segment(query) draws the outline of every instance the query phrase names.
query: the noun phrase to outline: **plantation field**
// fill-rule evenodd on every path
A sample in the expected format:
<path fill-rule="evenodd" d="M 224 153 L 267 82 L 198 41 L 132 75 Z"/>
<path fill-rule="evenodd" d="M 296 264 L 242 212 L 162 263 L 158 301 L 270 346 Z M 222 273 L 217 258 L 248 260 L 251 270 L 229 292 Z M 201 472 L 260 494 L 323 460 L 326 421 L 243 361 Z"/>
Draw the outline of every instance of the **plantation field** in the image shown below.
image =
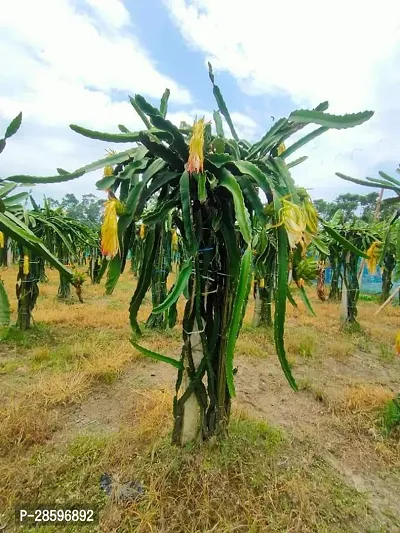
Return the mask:
<path fill-rule="evenodd" d="M 171 366 L 144 358 L 131 346 L 128 306 L 136 281 L 127 269 L 111 296 L 104 296 L 104 285 L 84 285 L 82 305 L 74 294 L 70 304 L 57 301 L 58 273 L 48 270 L 49 283 L 40 286 L 40 294 L 34 314 L 35 327 L 25 333 L 13 328 L 3 332 L 0 347 L 0 531 L 15 531 L 13 511 L 17 505 L 47 503 L 58 507 L 77 502 L 100 510 L 100 525 L 21 528 L 17 531 L 69 531 L 198 533 L 215 532 L 334 532 L 400 532 L 400 434 L 386 435 L 383 420 L 384 406 L 399 392 L 400 360 L 394 350 L 394 340 L 400 325 L 400 307 L 389 306 L 376 318 L 377 301 L 359 301 L 360 333 L 348 334 L 340 330 L 340 304 L 319 302 L 311 289 L 309 293 L 318 318 L 309 315 L 298 297 L 298 310 L 288 305 L 286 343 L 289 360 L 301 391 L 294 393 L 287 384 L 275 354 L 272 331 L 250 327 L 254 301 L 250 300 L 244 326 L 238 340 L 235 359 L 237 392 L 228 438 L 221 442 L 213 440 L 197 449 L 171 448 L 170 439 L 175 372 Z M 142 345 L 172 357 L 179 357 L 181 342 L 179 325 L 165 332 L 144 331 Z M 1 270 L 16 321 L 15 267 Z M 100 476 L 106 473 L 113 476 L 114 484 L 111 497 L 100 486 Z M 151 312 L 150 292 L 138 315 L 143 322 Z M 125 502 L 125 483 L 132 481 L 136 489 Z M 178 304 L 178 323 L 182 317 L 183 301 Z"/>

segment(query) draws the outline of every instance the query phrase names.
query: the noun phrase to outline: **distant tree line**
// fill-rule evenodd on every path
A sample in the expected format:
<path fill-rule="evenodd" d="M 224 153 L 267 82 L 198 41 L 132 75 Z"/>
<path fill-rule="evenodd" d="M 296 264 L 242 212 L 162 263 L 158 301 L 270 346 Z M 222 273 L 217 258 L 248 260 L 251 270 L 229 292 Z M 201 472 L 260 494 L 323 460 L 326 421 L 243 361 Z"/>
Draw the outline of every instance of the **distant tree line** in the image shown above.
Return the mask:
<path fill-rule="evenodd" d="M 81 200 L 78 200 L 76 196 L 72 193 L 68 193 L 59 201 L 48 197 L 50 204 L 53 209 L 61 208 L 67 216 L 92 227 L 100 227 L 103 212 L 104 200 L 99 198 L 93 194 L 87 194 L 83 195 Z"/>
<path fill-rule="evenodd" d="M 379 195 L 376 191 L 365 195 L 347 193 L 339 195 L 334 201 L 330 202 L 323 199 L 314 200 L 314 204 L 318 211 L 325 220 L 330 220 L 338 209 L 342 210 L 344 215 L 344 222 L 352 221 L 358 218 L 370 223 L 373 220 L 377 201 Z M 385 219 L 393 213 L 393 206 L 385 206 L 384 204 L 381 206 L 380 219 Z"/>

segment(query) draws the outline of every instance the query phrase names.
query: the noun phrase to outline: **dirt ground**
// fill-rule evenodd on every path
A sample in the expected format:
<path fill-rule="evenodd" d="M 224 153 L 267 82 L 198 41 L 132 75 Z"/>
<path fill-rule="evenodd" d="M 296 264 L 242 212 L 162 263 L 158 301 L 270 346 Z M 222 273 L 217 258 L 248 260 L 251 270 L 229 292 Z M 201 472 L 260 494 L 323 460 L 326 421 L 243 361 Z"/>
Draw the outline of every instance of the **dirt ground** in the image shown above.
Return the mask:
<path fill-rule="evenodd" d="M 400 441 L 384 436 L 381 430 L 380 419 L 383 406 L 400 391 L 400 359 L 394 352 L 394 339 L 400 324 L 400 308 L 392 306 L 374 318 L 378 303 L 360 301 L 359 316 L 363 332 L 351 335 L 341 330 L 339 304 L 318 302 L 311 291 L 311 298 L 318 318 L 310 317 L 300 302 L 298 310 L 288 306 L 286 341 L 289 360 L 300 390 L 294 393 L 286 382 L 274 352 L 271 332 L 266 329 L 256 330 L 251 327 L 252 301 L 249 306 L 243 331 L 238 340 L 235 360 L 237 396 L 234 401 L 234 408 L 282 429 L 289 438 L 306 446 L 328 463 L 346 485 L 365 495 L 374 519 L 374 528 L 368 531 L 400 532 Z M 134 282 L 130 272 L 125 273 L 112 297 L 104 297 L 104 287 L 86 285 L 83 305 L 56 301 L 57 275 L 51 271 L 49 284 L 43 286 L 34 316 L 37 327 L 24 336 L 18 331 L 4 332 L 0 347 L 1 419 L 3 430 L 0 440 L 2 477 L 4 482 L 2 502 L 8 510 L 20 499 L 13 479 L 32 452 L 51 450 L 71 442 L 78 436 L 108 437 L 120 431 L 128 405 L 156 391 L 174 392 L 175 372 L 171 366 L 145 359 L 130 346 L 127 309 Z M 180 332 L 179 325 L 167 333 L 145 332 L 142 344 L 170 356 L 178 356 L 180 346 Z M 15 319 L 14 279 L 15 269 L 2 270 L 1 276 L 11 297 Z M 139 317 L 143 321 L 150 311 L 148 299 Z M 3 514 L 4 527 L 11 528 L 9 511 Z M 286 531 L 312 531 L 300 527 Z M 341 528 L 330 531 L 346 531 L 346 524 Z M 350 531 L 367 531 L 361 527 Z"/>

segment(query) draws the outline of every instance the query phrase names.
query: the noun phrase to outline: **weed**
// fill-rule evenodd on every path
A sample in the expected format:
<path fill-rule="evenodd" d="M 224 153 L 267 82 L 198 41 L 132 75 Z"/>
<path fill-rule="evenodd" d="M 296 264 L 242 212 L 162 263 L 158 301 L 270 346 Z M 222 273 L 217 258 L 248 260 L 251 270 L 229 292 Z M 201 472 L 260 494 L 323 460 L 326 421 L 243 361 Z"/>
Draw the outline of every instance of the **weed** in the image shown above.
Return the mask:
<path fill-rule="evenodd" d="M 392 363 L 395 358 L 395 352 L 393 346 L 389 346 L 385 343 L 380 343 L 379 345 L 379 349 L 378 356 L 380 361 L 386 363 Z"/>
<path fill-rule="evenodd" d="M 388 436 L 395 433 L 400 435 L 400 395 L 396 396 L 398 397 L 390 400 L 385 406 L 382 413 L 382 422 L 384 433 L 387 437 Z"/>

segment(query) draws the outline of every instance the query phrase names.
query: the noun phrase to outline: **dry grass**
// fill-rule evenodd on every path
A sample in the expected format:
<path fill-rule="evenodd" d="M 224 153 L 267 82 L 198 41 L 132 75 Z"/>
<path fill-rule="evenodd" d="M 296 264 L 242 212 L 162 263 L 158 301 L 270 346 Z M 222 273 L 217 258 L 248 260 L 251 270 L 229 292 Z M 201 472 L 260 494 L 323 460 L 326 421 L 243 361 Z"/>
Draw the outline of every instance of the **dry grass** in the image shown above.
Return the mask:
<path fill-rule="evenodd" d="M 359 385 L 355 385 L 344 391 L 343 400 L 342 399 L 344 408 L 354 413 L 365 412 L 370 412 L 382 408 L 390 400 L 394 398 L 395 394 L 391 391 L 383 387 Z"/>
<path fill-rule="evenodd" d="M 27 402 L 27 403 L 20 402 L 18 403 L 10 402 L 7 406 L 0 409 L 0 425 L 1 429 L 0 436 L 0 455 L 11 452 L 15 452 L 17 448 L 45 443 L 51 436 L 57 425 L 57 413 L 46 409 L 38 408 L 36 403 Z"/>
<path fill-rule="evenodd" d="M 12 468 L 17 468 L 17 459 L 9 463 L 1 478 L 3 500 L 8 510 L 23 500 L 25 504 L 52 499 L 61 503 L 80 501 L 101 509 L 101 531 L 105 533 L 134 531 L 140 533 L 159 531 L 167 533 L 242 532 L 314 531 L 344 533 L 365 531 L 373 521 L 364 498 L 347 487 L 321 457 L 314 453 L 312 446 L 293 441 L 284 436 L 281 431 L 262 422 L 251 419 L 242 413 L 233 417 L 228 438 L 224 441 L 211 443 L 198 447 L 180 449 L 169 445 L 170 418 L 169 414 L 171 398 L 168 393 L 147 391 L 144 395 L 134 391 L 128 401 L 123 426 L 118 434 L 105 438 L 78 436 L 69 444 L 56 448 L 49 446 L 36 452 L 27 463 L 22 460 L 23 468 L 17 480 L 12 476 Z M 105 471 L 121 482 L 133 481 L 143 486 L 144 494 L 139 500 L 120 504 L 114 503 L 103 494 L 99 486 L 99 477 Z M 69 526 L 56 531 L 94 531 L 90 528 Z"/>
<path fill-rule="evenodd" d="M 230 437 L 223 443 L 212 443 L 199 448 L 178 450 L 169 445 L 172 397 L 169 392 L 143 390 L 127 386 L 122 395 L 125 408 L 117 434 L 70 436 L 56 445 L 52 437 L 79 402 L 89 403 L 92 391 L 114 390 L 114 382 L 130 365 L 139 372 L 141 355 L 129 344 L 130 331 L 127 308 L 136 283 L 129 271 L 123 275 L 113 295 L 104 296 L 104 287 L 87 284 L 84 290 L 85 303 L 64 304 L 56 299 L 58 275 L 50 271 L 50 283 L 43 286 L 34 315 L 38 327 L 25 334 L 12 329 L 0 345 L 0 450 L 4 457 L 0 463 L 0 504 L 9 509 L 18 501 L 33 502 L 49 499 L 88 501 L 103 508 L 102 532 L 175 532 L 277 532 L 285 531 L 329 533 L 367 531 L 372 519 L 363 499 L 346 485 L 316 452 L 323 446 L 312 439 L 300 442 L 264 423 L 239 414 L 233 420 Z M 378 425 L 382 407 L 397 391 L 400 374 L 400 359 L 395 355 L 393 344 L 400 320 L 400 308 L 389 307 L 376 319 L 371 318 L 378 304 L 360 301 L 359 317 L 364 333 L 349 335 L 341 329 L 338 304 L 320 302 L 311 294 L 317 318 L 308 315 L 300 299 L 296 297 L 299 309 L 288 306 L 286 337 L 288 359 L 307 399 L 286 407 L 286 398 L 277 406 L 273 396 L 265 415 L 278 413 L 284 423 L 287 413 L 293 425 L 308 421 L 307 407 L 317 405 L 318 420 L 337 441 L 337 454 L 349 457 L 354 448 L 353 460 L 385 472 L 400 468 L 400 443 L 383 438 Z M 287 390 L 273 347 L 273 330 L 251 328 L 252 308 L 250 304 L 237 345 L 237 352 L 249 365 L 265 363 L 265 390 L 270 392 Z M 99 489 L 99 477 L 105 470 L 124 480 L 137 480 L 146 487 L 145 497 L 141 501 L 123 506 L 111 505 Z M 163 333 L 145 331 L 140 344 L 174 357 L 179 356 L 181 345 L 180 326 Z M 10 296 L 15 320 L 16 303 L 14 297 L 15 269 L 8 269 L 1 272 Z M 259 381 L 256 375 L 253 383 L 247 384 L 250 399 L 255 403 Z M 138 320 L 145 321 L 151 309 L 148 294 Z M 177 311 L 181 320 L 184 304 L 180 300 Z M 314 433 L 320 440 L 323 429 Z"/>

